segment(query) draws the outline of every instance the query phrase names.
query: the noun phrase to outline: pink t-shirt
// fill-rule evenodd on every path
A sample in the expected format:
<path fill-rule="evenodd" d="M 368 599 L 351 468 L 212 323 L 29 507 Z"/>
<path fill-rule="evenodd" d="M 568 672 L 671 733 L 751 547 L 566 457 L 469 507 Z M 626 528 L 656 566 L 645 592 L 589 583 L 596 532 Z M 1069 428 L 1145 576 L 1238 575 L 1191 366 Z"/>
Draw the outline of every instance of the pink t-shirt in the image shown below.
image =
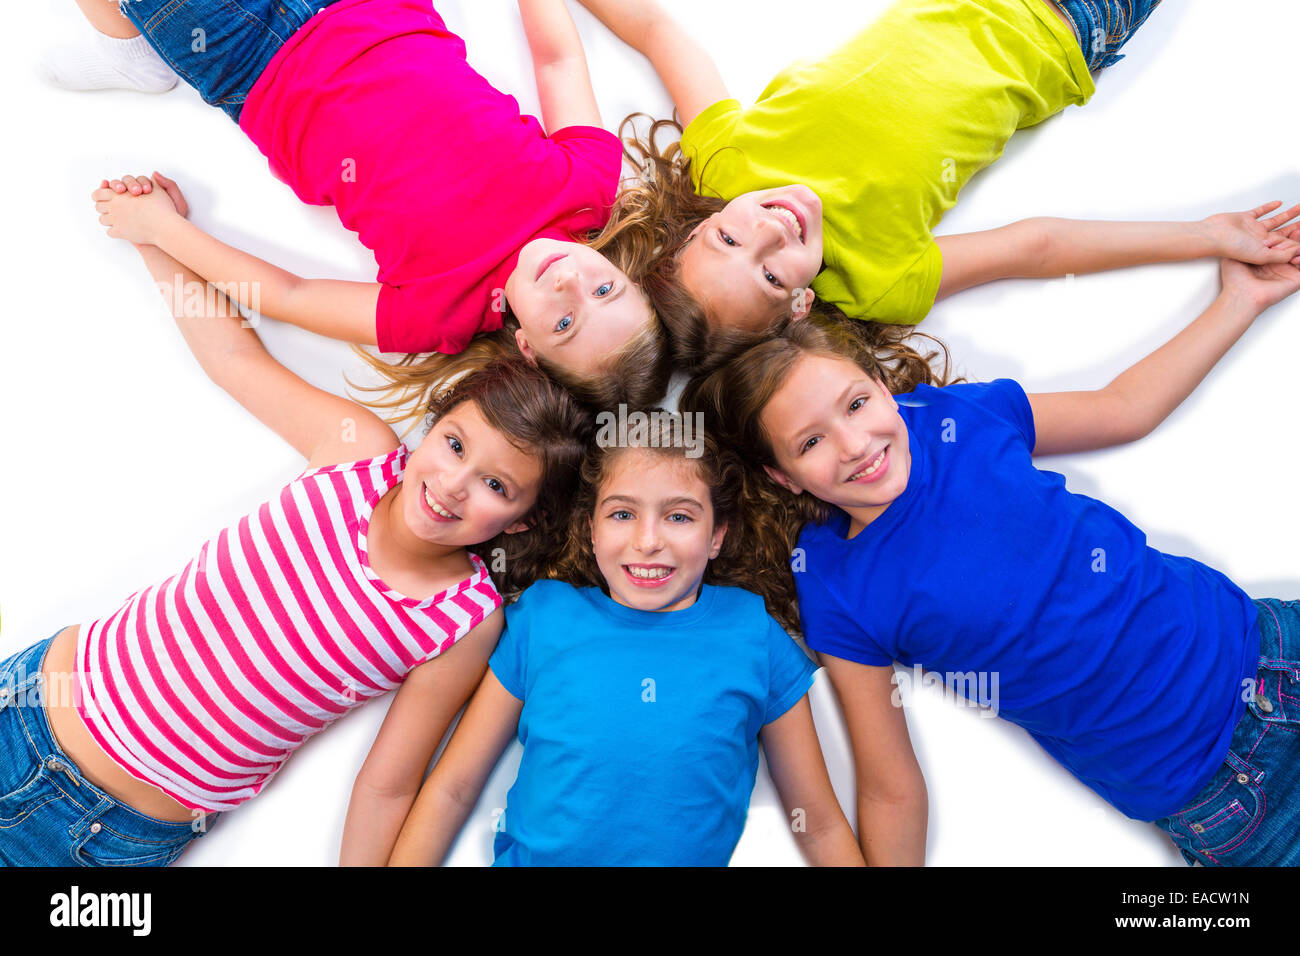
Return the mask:
<path fill-rule="evenodd" d="M 474 333 L 501 327 L 502 290 L 522 245 L 538 237 L 574 239 L 605 225 L 621 176 L 621 146 L 616 136 L 595 127 L 567 127 L 548 137 L 535 117 L 522 115 L 515 99 L 498 91 L 468 65 L 463 40 L 450 32 L 427 0 L 338 0 L 301 27 L 275 56 L 249 92 L 239 126 L 268 158 L 272 169 L 305 203 L 336 206 L 341 222 L 374 252 L 378 267 L 377 343 L 383 352 L 462 351 Z"/>

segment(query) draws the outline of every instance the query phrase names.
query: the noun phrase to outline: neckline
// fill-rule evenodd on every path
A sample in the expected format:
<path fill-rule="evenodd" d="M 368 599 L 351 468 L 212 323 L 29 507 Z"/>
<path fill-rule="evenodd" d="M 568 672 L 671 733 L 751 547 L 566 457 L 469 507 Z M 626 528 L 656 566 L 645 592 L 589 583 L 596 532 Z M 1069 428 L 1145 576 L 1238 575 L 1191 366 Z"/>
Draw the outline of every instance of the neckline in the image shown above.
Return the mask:
<path fill-rule="evenodd" d="M 602 613 L 643 629 L 658 629 L 687 627 L 693 625 L 708 616 L 715 601 L 718 587 L 702 583 L 700 592 L 695 602 L 689 607 L 674 611 L 646 611 L 628 607 L 614 600 L 599 588 L 593 587 L 582 588 L 580 593 Z"/>
<path fill-rule="evenodd" d="M 422 609 L 439 604 L 469 588 L 476 586 L 486 579 L 491 580 L 487 567 L 479 556 L 467 550 L 473 569 L 469 576 L 427 598 L 419 599 L 411 597 L 389 586 L 372 567 L 368 549 L 368 535 L 371 517 L 379 501 L 401 482 L 409 452 L 403 444 L 387 455 L 372 460 L 371 467 L 387 464 L 391 458 L 394 462 L 391 476 L 379 483 L 375 491 L 366 497 L 358 509 L 354 542 L 362 572 L 367 581 L 390 601 L 411 609 Z"/>

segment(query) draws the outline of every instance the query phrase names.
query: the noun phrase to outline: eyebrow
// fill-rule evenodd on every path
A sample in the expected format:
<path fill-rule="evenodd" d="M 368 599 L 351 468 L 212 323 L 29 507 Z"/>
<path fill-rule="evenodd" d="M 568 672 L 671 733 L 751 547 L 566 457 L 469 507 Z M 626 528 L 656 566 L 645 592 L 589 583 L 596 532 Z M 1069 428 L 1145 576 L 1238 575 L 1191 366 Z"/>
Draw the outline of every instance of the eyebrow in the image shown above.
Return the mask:
<path fill-rule="evenodd" d="M 663 506 L 669 508 L 684 505 L 693 506 L 702 510 L 703 506 L 697 499 L 689 496 L 676 496 L 663 502 Z M 636 505 L 643 504 L 640 499 L 625 495 L 609 495 L 601 500 L 598 507 L 603 507 L 609 504 L 621 502 Z"/>

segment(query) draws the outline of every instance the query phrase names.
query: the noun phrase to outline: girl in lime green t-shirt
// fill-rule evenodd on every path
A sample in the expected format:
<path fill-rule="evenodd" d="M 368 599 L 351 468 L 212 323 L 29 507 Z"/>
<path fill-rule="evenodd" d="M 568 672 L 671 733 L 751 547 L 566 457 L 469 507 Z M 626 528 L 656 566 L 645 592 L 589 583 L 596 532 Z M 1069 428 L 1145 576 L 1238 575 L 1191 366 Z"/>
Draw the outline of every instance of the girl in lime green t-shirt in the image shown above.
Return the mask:
<path fill-rule="evenodd" d="M 704 371 L 815 307 L 885 324 L 873 331 L 899 339 L 926 316 L 937 299 L 997 278 L 1054 276 L 1215 255 L 1255 263 L 1300 261 L 1300 234 L 1287 225 L 1300 206 L 1278 213 L 1280 202 L 1191 223 L 1105 223 L 1036 218 L 981 232 L 935 238 L 931 233 L 973 174 L 997 159 L 1014 131 L 1040 122 L 1071 104 L 1084 105 L 1095 91 L 1090 69 L 1108 65 L 1159 0 L 1109 0 L 1105 3 L 1041 0 L 901 0 L 836 51 L 819 60 L 793 63 L 775 77 L 751 108 L 729 98 L 718 69 L 701 46 L 654 3 L 642 0 L 582 0 L 615 34 L 647 56 L 665 82 L 685 126 L 680 151 L 658 178 L 675 197 L 664 206 L 681 214 L 670 243 L 643 284 L 674 339 L 676 361 L 692 372 Z"/>

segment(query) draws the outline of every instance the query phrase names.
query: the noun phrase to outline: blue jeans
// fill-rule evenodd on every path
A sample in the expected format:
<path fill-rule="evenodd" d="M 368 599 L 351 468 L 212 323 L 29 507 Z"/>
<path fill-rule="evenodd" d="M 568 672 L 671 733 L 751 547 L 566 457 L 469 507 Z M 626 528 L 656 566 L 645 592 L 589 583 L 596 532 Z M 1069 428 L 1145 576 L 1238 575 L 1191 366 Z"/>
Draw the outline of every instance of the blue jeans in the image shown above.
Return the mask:
<path fill-rule="evenodd" d="M 16 654 L 0 664 L 0 866 L 164 866 L 174 861 L 194 838 L 201 836 L 218 814 L 196 815 L 196 823 L 159 821 L 122 804 L 89 782 L 56 743 L 42 702 L 43 682 L 41 668 L 53 636 Z"/>
<path fill-rule="evenodd" d="M 237 123 L 248 92 L 279 49 L 312 16 L 337 0 L 120 0 L 120 10 L 137 27 L 165 62 L 209 104 L 220 108 Z"/>
<path fill-rule="evenodd" d="M 1256 600 L 1260 616 L 1261 652 L 1255 685 L 1243 688 L 1248 708 L 1235 730 L 1224 764 L 1196 796 L 1175 814 L 1154 822 L 1169 833 L 1189 864 L 1241 866 L 1300 866 L 1300 601 Z"/>
<path fill-rule="evenodd" d="M 1111 65 L 1124 57 L 1117 52 L 1147 19 L 1161 0 L 1057 0 L 1058 4 L 1073 23 L 1090 70 L 1094 71 Z"/>

